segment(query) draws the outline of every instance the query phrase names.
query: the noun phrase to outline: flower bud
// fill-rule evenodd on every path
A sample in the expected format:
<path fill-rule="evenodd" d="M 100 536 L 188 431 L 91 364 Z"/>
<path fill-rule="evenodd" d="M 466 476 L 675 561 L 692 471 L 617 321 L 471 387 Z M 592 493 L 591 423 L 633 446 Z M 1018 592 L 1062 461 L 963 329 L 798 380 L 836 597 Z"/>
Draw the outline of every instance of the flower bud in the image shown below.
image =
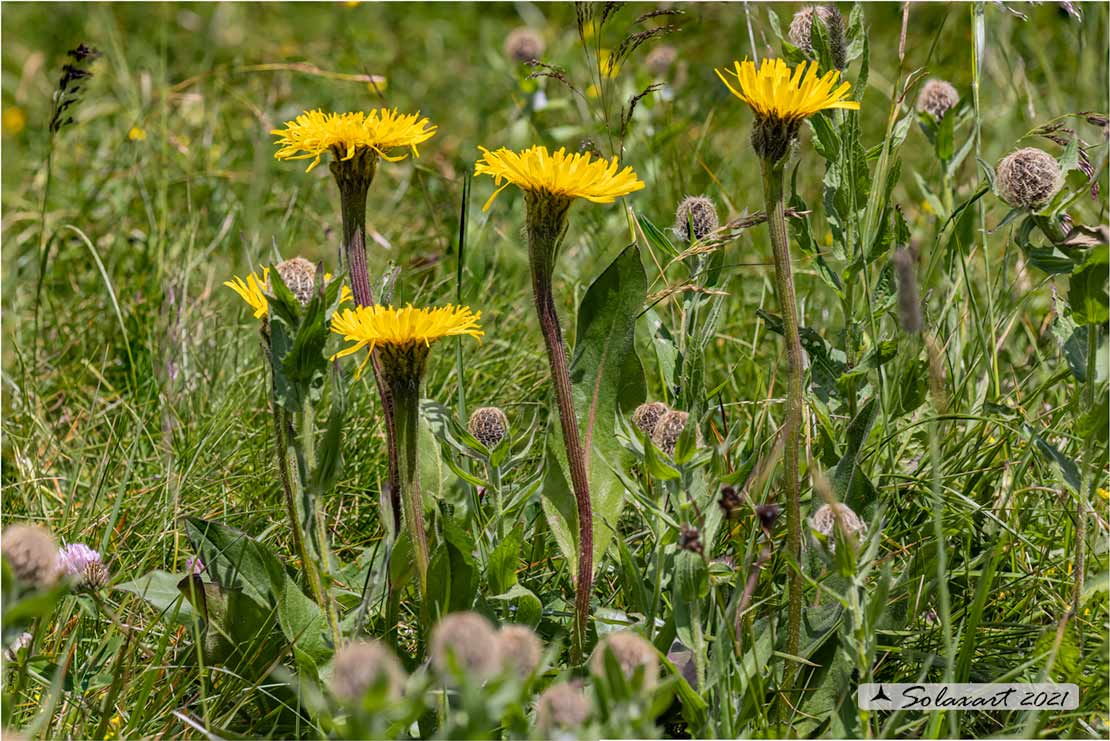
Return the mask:
<path fill-rule="evenodd" d="M 504 43 L 504 54 L 515 62 L 522 63 L 539 59 L 543 55 L 545 48 L 545 43 L 539 34 L 527 26 L 521 26 L 512 30 L 507 36 Z"/>
<path fill-rule="evenodd" d="M 508 419 L 502 410 L 496 407 L 482 407 L 474 410 L 469 419 L 467 427 L 470 434 L 489 449 L 495 448 L 508 433 Z"/>
<path fill-rule="evenodd" d="M 68 576 L 74 580 L 78 589 L 93 591 L 97 590 L 105 586 L 109 579 L 109 572 L 102 560 L 101 554 L 83 543 L 73 543 L 63 547 L 57 556 L 56 567 L 60 575 Z"/>
<path fill-rule="evenodd" d="M 456 666 L 474 681 L 481 682 L 495 675 L 502 666 L 497 635 L 492 624 L 482 615 L 472 612 L 456 612 L 443 617 L 432 632 L 430 644 L 431 663 L 441 678 L 447 681 L 453 681 L 452 670 L 452 656 Z"/>
<path fill-rule="evenodd" d="M 386 684 L 388 698 L 392 701 L 400 700 L 406 679 L 406 675 L 398 659 L 384 643 L 376 640 L 367 640 L 349 643 L 340 647 L 336 653 L 331 681 L 332 692 L 341 700 L 350 703 L 358 703 L 368 690 L 384 680 Z"/>
<path fill-rule="evenodd" d="M 57 580 L 59 575 L 57 567 L 58 550 L 54 540 L 49 532 L 38 526 L 26 524 L 15 524 L 6 528 L 0 536 L 0 551 L 12 570 L 17 581 L 24 585 L 39 588 L 51 587 Z"/>
<path fill-rule="evenodd" d="M 958 103 L 960 98 L 957 90 L 951 83 L 940 79 L 930 79 L 922 86 L 915 106 L 919 112 L 925 113 L 939 120 Z"/>
<path fill-rule="evenodd" d="M 689 413 L 681 411 L 670 411 L 660 417 L 652 433 L 652 440 L 655 446 L 667 454 L 673 456 L 676 444 L 688 421 Z M 700 434 L 698 434 L 698 443 L 700 446 Z"/>
<path fill-rule="evenodd" d="M 519 679 L 523 680 L 530 676 L 539 666 L 542 658 L 543 648 L 541 641 L 529 627 L 523 625 L 513 624 L 504 626 L 497 632 L 498 651 L 503 663 L 503 667 L 512 671 Z"/>
<path fill-rule="evenodd" d="M 597 676 L 605 676 L 605 650 L 611 651 L 626 678 L 631 679 L 638 667 L 644 667 L 644 690 L 653 689 L 657 681 L 659 664 L 658 656 L 654 646 L 636 633 L 626 631 L 607 635 L 597 645 L 590 659 L 590 671 Z"/>
<path fill-rule="evenodd" d="M 1033 147 L 1028 147 L 1013 152 L 1000 161 L 997 168 L 997 184 L 999 195 L 1012 207 L 1036 210 L 1048 204 L 1063 185 L 1063 175 L 1057 160 L 1045 151 Z"/>
<path fill-rule="evenodd" d="M 577 683 L 562 682 L 551 686 L 539 696 L 536 707 L 536 724 L 539 730 L 548 733 L 557 729 L 575 731 L 587 722 L 591 711 L 590 701 Z"/>
<path fill-rule="evenodd" d="M 704 239 L 718 228 L 719 222 L 715 205 L 712 200 L 704 196 L 688 196 L 682 200 L 677 208 L 673 232 L 686 242 Z"/>
<path fill-rule="evenodd" d="M 810 521 L 813 529 L 826 538 L 827 547 L 830 553 L 835 553 L 836 543 L 836 537 L 834 531 L 838 519 L 845 535 L 858 536 L 866 532 L 866 525 L 852 509 L 841 503 L 836 503 L 832 505 L 826 504 L 819 508 Z"/>
<path fill-rule="evenodd" d="M 846 32 L 844 19 L 834 6 L 823 5 L 821 6 L 809 6 L 797 12 L 794 16 L 788 31 L 788 38 L 793 45 L 801 49 L 806 56 L 812 59 L 815 54 L 812 41 L 814 19 L 818 17 L 825 27 L 832 59 L 837 69 L 843 70 L 846 65 Z"/>
<path fill-rule="evenodd" d="M 315 285 L 316 265 L 302 257 L 295 257 L 276 265 L 275 269 L 286 286 L 302 305 L 307 305 L 313 297 Z"/>
<path fill-rule="evenodd" d="M 631 418 L 632 423 L 642 432 L 649 437 L 651 436 L 659 419 L 671 410 L 664 402 L 649 402 L 639 405 L 634 411 Z"/>

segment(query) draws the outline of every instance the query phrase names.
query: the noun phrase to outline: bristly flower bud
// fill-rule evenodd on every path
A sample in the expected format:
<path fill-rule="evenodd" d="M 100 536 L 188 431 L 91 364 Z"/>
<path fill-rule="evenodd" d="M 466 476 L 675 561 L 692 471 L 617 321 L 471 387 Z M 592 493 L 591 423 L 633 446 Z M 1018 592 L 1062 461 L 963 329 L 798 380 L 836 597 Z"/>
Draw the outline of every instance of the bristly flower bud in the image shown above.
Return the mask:
<path fill-rule="evenodd" d="M 508 433 L 509 426 L 507 418 L 503 411 L 496 407 L 480 407 L 473 411 L 468 421 L 467 429 L 476 439 L 489 449 L 495 448 Z"/>
<path fill-rule="evenodd" d="M 516 62 L 522 63 L 540 59 L 544 53 L 545 45 L 543 39 L 537 32 L 526 26 L 521 26 L 512 30 L 506 37 L 503 48 L 506 56 Z"/>
<path fill-rule="evenodd" d="M 368 640 L 349 643 L 340 647 L 336 653 L 331 681 L 332 692 L 343 702 L 358 703 L 368 690 L 384 680 L 388 698 L 392 701 L 400 700 L 406 679 L 406 674 L 399 661 L 390 649 L 382 642 L 375 640 Z"/>
<path fill-rule="evenodd" d="M 313 298 L 317 268 L 315 264 L 302 257 L 295 257 L 278 264 L 274 268 L 290 291 L 303 306 L 307 305 Z"/>
<path fill-rule="evenodd" d="M 1063 175 L 1056 159 L 1043 150 L 1033 147 L 1027 147 L 1013 152 L 1000 161 L 997 168 L 997 184 L 999 195 L 1010 205 L 1016 208 L 1036 210 L 1048 204 L 1063 186 Z"/>
<path fill-rule="evenodd" d="M 635 633 L 627 631 L 607 635 L 597 644 L 590 660 L 590 670 L 596 676 L 605 676 L 605 653 L 607 649 L 612 652 L 626 678 L 631 679 L 638 667 L 644 667 L 644 689 L 650 691 L 657 684 L 659 663 L 657 653 L 653 645 Z"/>
<path fill-rule="evenodd" d="M 528 678 L 539 666 L 542 658 L 543 650 L 542 642 L 530 628 L 524 625 L 512 624 L 503 626 L 497 633 L 498 649 L 504 668 L 510 670 L 521 680 Z"/>
<path fill-rule="evenodd" d="M 679 549 L 699 554 L 704 554 L 704 545 L 701 540 L 699 528 L 689 525 L 683 525 L 680 529 L 678 544 Z"/>
<path fill-rule="evenodd" d="M 673 456 L 676 444 L 688 421 L 689 416 L 687 412 L 673 410 L 660 417 L 652 433 L 652 440 L 655 446 L 667 454 Z M 700 446 L 700 432 L 697 439 Z"/>
<path fill-rule="evenodd" d="M 853 537 L 860 535 L 866 531 L 866 525 L 852 509 L 840 502 L 833 505 L 825 504 L 813 515 L 811 522 L 813 529 L 826 538 L 827 547 L 830 553 L 835 553 L 836 543 L 835 529 L 839 520 L 840 526 L 845 534 Z"/>
<path fill-rule="evenodd" d="M 15 524 L 6 528 L 0 536 L 0 551 L 12 570 L 14 576 L 20 584 L 38 589 L 52 586 L 57 580 L 60 574 L 57 567 L 58 549 L 54 540 L 50 533 L 41 527 L 25 524 Z"/>
<path fill-rule="evenodd" d="M 916 280 L 914 255 L 910 249 L 900 248 L 895 251 L 892 259 L 896 276 L 899 319 L 902 329 L 909 334 L 915 334 L 921 331 L 923 324 L 921 310 L 921 302 Z"/>
<path fill-rule="evenodd" d="M 502 665 L 497 634 L 489 620 L 476 612 L 456 612 L 443 617 L 433 630 L 430 643 L 431 662 L 441 679 L 453 683 L 452 662 L 472 680 L 480 683 L 497 674 Z"/>
<path fill-rule="evenodd" d="M 687 196 L 680 203 L 676 210 L 675 222 L 673 232 L 686 243 L 704 239 L 718 228 L 719 224 L 718 216 L 714 202 L 706 196 Z"/>
<path fill-rule="evenodd" d="M 792 44 L 802 50 L 807 57 L 814 58 L 815 53 L 812 41 L 814 18 L 819 18 L 826 28 L 829 48 L 836 68 L 842 70 L 846 67 L 846 32 L 844 19 L 836 8 L 830 5 L 805 7 L 795 14 L 788 31 L 788 38 Z"/>
<path fill-rule="evenodd" d="M 755 509 L 762 529 L 769 534 L 778 518 L 781 515 L 782 509 L 778 504 L 771 503 L 760 505 Z"/>
<path fill-rule="evenodd" d="M 771 163 L 776 163 L 784 159 L 790 151 L 791 146 L 797 137 L 800 126 L 800 119 L 782 119 L 776 116 L 757 117 L 753 125 L 751 137 L 753 148 L 760 158 Z"/>
<path fill-rule="evenodd" d="M 556 730 L 574 731 L 580 729 L 587 721 L 591 712 L 590 701 L 578 683 L 562 682 L 551 686 L 539 696 L 536 706 L 536 724 L 539 730 L 546 733 Z"/>
<path fill-rule="evenodd" d="M 935 119 L 940 120 L 950 110 L 957 105 L 960 99 L 957 89 L 947 81 L 933 78 L 925 82 L 921 89 L 915 106 L 919 112 L 928 114 Z"/>
<path fill-rule="evenodd" d="M 649 437 L 651 436 L 659 419 L 664 415 L 670 411 L 669 406 L 662 402 L 648 402 L 638 406 L 634 411 L 631 418 L 632 423 L 642 432 Z"/>

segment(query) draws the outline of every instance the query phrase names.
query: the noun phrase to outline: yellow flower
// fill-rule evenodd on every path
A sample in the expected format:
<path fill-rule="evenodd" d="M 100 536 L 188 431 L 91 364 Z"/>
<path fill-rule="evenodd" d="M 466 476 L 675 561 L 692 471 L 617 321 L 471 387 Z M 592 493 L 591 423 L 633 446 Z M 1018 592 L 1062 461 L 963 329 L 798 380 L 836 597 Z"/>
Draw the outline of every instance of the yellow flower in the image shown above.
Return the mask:
<path fill-rule="evenodd" d="M 503 148 L 493 152 L 481 147 L 483 158 L 476 163 L 475 175 L 491 175 L 499 187 L 484 205 L 483 210 L 488 210 L 496 196 L 512 183 L 526 191 L 541 192 L 570 199 L 583 198 L 596 203 L 611 203 L 617 198 L 642 189 L 644 185 L 629 166 L 618 172 L 619 163 L 615 156 L 610 162 L 593 158 L 590 152 L 568 155 L 563 147 L 551 154 L 544 146 L 534 146 L 519 153 Z"/>
<path fill-rule="evenodd" d="M 17 135 L 24 130 L 26 123 L 26 115 L 20 107 L 16 106 L 4 108 L 0 121 L 4 133 L 12 135 Z"/>
<path fill-rule="evenodd" d="M 388 161 L 400 161 L 407 155 L 390 156 L 387 151 L 399 147 L 410 147 L 414 157 L 418 156 L 417 146 L 435 135 L 437 128 L 418 114 L 398 114 L 396 109 L 381 108 L 365 113 L 325 113 L 320 110 L 307 111 L 285 125 L 286 129 L 275 129 L 271 133 L 280 139 L 275 143 L 282 146 L 274 157 L 278 159 L 313 159 L 306 171 L 311 171 L 319 162 L 322 155 L 330 149 L 338 160 L 351 160 L 360 149 L 369 149 Z"/>
<path fill-rule="evenodd" d="M 482 313 L 473 313 L 469 307 L 449 305 L 435 308 L 415 308 L 410 305 L 400 309 L 379 305 L 346 309 L 336 313 L 331 321 L 331 331 L 343 336 L 344 340 L 354 343 L 334 354 L 332 359 L 351 355 L 367 347 L 371 353 L 379 346 L 388 346 L 403 349 L 420 345 L 428 347 L 434 342 L 445 337 L 468 335 L 479 339 L 484 333 L 477 325 Z M 356 372 L 356 379 L 365 365 L 365 359 Z"/>
<path fill-rule="evenodd" d="M 1106 488 L 1098 487 L 1097 492 L 1098 496 L 1104 500 L 1110 500 L 1110 492 Z"/>
<path fill-rule="evenodd" d="M 144 129 L 136 126 L 130 128 L 128 135 L 128 139 L 131 141 L 144 141 L 146 138 L 146 133 Z"/>
<path fill-rule="evenodd" d="M 270 269 L 266 267 L 262 271 L 261 279 L 256 273 L 249 274 L 245 280 L 236 276 L 230 281 L 225 281 L 223 285 L 227 286 L 237 293 L 253 310 L 253 316 L 257 319 L 263 318 L 268 312 L 268 300 L 265 293 L 270 290 L 268 278 Z M 353 295 L 348 285 L 342 285 L 340 292 L 340 304 L 353 301 Z M 325 280 L 330 281 L 334 277 L 329 273 L 325 273 Z"/>
<path fill-rule="evenodd" d="M 736 79 L 739 90 L 732 85 L 721 70 L 714 70 L 734 96 L 747 103 L 760 118 L 772 118 L 788 122 L 796 122 L 827 109 L 859 109 L 860 103 L 846 99 L 851 86 L 847 81 L 837 85 L 840 72 L 834 69 L 819 77 L 816 63 L 801 62 L 792 71 L 782 59 L 765 59 L 759 69 L 752 61 L 734 62 L 734 69 L 724 70 Z"/>

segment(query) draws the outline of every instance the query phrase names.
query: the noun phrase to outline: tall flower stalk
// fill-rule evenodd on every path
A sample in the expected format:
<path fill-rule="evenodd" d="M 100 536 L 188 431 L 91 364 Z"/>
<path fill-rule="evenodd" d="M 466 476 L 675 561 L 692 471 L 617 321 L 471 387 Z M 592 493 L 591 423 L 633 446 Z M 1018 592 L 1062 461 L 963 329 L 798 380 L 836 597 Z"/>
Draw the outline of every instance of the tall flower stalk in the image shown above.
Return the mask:
<path fill-rule="evenodd" d="M 483 210 L 488 210 L 499 193 L 511 184 L 524 191 L 526 235 L 535 308 L 544 340 L 576 504 L 578 525 L 578 558 L 575 582 L 575 624 L 572 643 L 572 655 L 576 661 L 581 659 L 587 629 L 593 576 L 593 521 L 588 472 L 588 451 L 584 450 L 573 400 L 567 354 L 553 293 L 553 276 L 559 249 L 567 230 L 569 208 L 575 199 L 581 198 L 597 203 L 607 203 L 645 187 L 629 166 L 620 171 L 617 157 L 609 161 L 594 159 L 590 153 L 569 155 L 561 148 L 552 154 L 543 146 L 534 146 L 519 153 L 503 148 L 493 152 L 482 147 L 483 157 L 476 164 L 475 174 L 492 176 L 499 187 L 485 204 Z"/>
<path fill-rule="evenodd" d="M 421 383 L 432 343 L 446 337 L 467 335 L 478 339 L 484 334 L 479 327 L 480 312 L 475 314 L 467 307 L 449 306 L 431 309 L 407 307 L 401 310 L 379 306 L 359 306 L 341 311 L 332 319 L 331 330 L 353 344 L 334 354 L 333 359 L 353 354 L 365 349 L 370 351 L 355 375 L 359 374 L 371 358 L 377 358 L 381 365 L 381 378 L 394 402 L 393 433 L 399 467 L 398 492 L 404 513 L 404 519 L 413 547 L 421 597 L 426 593 L 428 564 L 430 560 L 423 514 L 423 503 L 418 474 L 419 429 L 418 418 Z"/>
<path fill-rule="evenodd" d="M 756 117 L 752 133 L 752 145 L 760 161 L 769 233 L 774 256 L 776 293 L 782 315 L 789 369 L 786 409 L 781 433 L 783 440 L 783 474 L 788 532 L 787 553 L 793 564 L 788 579 L 787 654 L 797 657 L 800 641 L 802 603 L 800 478 L 799 463 L 800 434 L 804 417 L 804 356 L 802 350 L 784 207 L 784 164 L 803 120 L 824 110 L 833 109 L 859 110 L 859 103 L 847 99 L 851 84 L 839 82 L 839 72 L 835 70 L 819 75 L 816 63 L 800 63 L 792 70 L 782 59 L 766 59 L 758 69 L 752 61 L 734 62 L 733 69 L 715 71 L 731 93 L 751 107 Z M 784 674 L 784 687 L 789 691 L 797 667 L 790 661 Z"/>
<path fill-rule="evenodd" d="M 380 158 L 394 163 L 405 158 L 407 154 L 393 155 L 389 153 L 399 148 L 408 148 L 414 157 L 418 155 L 417 146 L 435 135 L 437 128 L 418 114 L 399 114 L 396 109 L 381 108 L 365 113 L 325 113 L 319 110 L 308 111 L 270 133 L 279 137 L 276 158 L 286 160 L 312 159 L 305 172 L 311 171 L 329 151 L 333 155 L 330 168 L 339 189 L 343 236 L 339 257 L 339 264 L 348 271 L 355 302 L 358 306 L 373 306 L 377 303 L 370 284 L 366 245 L 366 200 Z M 401 525 L 400 498 L 401 483 L 395 436 L 394 404 L 388 384 L 382 378 L 383 367 L 379 358 L 371 357 L 376 385 L 382 405 L 387 441 L 391 510 L 387 525 L 396 533 Z"/>

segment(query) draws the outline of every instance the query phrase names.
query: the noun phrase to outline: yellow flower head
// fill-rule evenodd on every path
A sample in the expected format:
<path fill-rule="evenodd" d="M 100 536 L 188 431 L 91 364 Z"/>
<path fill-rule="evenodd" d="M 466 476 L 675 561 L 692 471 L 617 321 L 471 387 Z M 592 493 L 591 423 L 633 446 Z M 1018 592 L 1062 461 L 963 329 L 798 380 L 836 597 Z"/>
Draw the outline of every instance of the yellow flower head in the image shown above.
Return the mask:
<path fill-rule="evenodd" d="M 734 69 L 714 70 L 732 94 L 749 105 L 759 118 L 772 118 L 787 122 L 797 122 L 825 109 L 842 109 L 859 110 L 859 102 L 847 99 L 851 85 L 847 82 L 838 83 L 840 72 L 834 69 L 820 76 L 816 64 L 805 62 L 799 63 L 792 71 L 782 59 L 765 59 L 757 70 L 755 63 L 750 61 L 734 62 Z M 735 78 L 739 90 L 726 78 L 725 73 Z"/>
<path fill-rule="evenodd" d="M 331 331 L 343 336 L 344 340 L 354 343 L 334 354 L 333 359 L 353 354 L 367 347 L 371 353 L 378 347 L 397 349 L 403 351 L 418 347 L 429 348 L 433 342 L 446 337 L 466 335 L 478 338 L 484 335 L 478 324 L 482 313 L 473 313 L 469 307 L 449 305 L 435 308 L 415 308 L 410 305 L 400 309 L 381 305 L 372 305 L 338 311 L 331 320 Z M 365 364 L 365 359 L 356 373 L 357 378 Z"/>
<path fill-rule="evenodd" d="M 256 273 L 249 274 L 245 280 L 236 276 L 223 284 L 237 293 L 253 310 L 253 318 L 260 319 L 266 316 L 268 312 L 268 300 L 266 294 L 270 289 L 269 280 L 269 268 L 264 267 L 260 278 Z M 347 285 L 343 285 L 340 290 L 340 304 L 354 300 L 351 290 Z M 331 273 L 325 273 L 325 281 L 331 281 L 333 277 Z"/>
<path fill-rule="evenodd" d="M 596 203 L 611 203 L 617 198 L 644 188 L 644 183 L 640 181 L 631 167 L 627 166 L 618 172 L 619 163 L 616 157 L 608 162 L 593 157 L 589 152 L 569 155 L 561 148 L 551 154 L 544 146 L 534 146 L 519 153 L 503 148 L 492 152 L 482 146 L 483 158 L 476 163 L 475 175 L 491 175 L 499 187 L 484 205 L 483 210 L 488 210 L 494 199 L 507 185 L 514 184 L 526 191 L 541 192 L 570 199 L 583 198 Z"/>
<path fill-rule="evenodd" d="M 320 161 L 321 156 L 330 149 L 338 160 L 351 160 L 360 149 L 369 149 L 388 161 L 400 161 L 408 155 L 390 156 L 387 151 L 400 147 L 409 147 L 414 157 L 418 156 L 417 146 L 435 135 L 437 127 L 418 114 L 399 114 L 396 109 L 381 108 L 369 112 L 337 113 L 325 113 L 320 110 L 307 111 L 285 125 L 286 129 L 275 129 L 271 133 L 279 137 L 276 144 L 282 146 L 274 156 L 278 159 L 313 159 L 306 171 L 311 171 Z"/>

